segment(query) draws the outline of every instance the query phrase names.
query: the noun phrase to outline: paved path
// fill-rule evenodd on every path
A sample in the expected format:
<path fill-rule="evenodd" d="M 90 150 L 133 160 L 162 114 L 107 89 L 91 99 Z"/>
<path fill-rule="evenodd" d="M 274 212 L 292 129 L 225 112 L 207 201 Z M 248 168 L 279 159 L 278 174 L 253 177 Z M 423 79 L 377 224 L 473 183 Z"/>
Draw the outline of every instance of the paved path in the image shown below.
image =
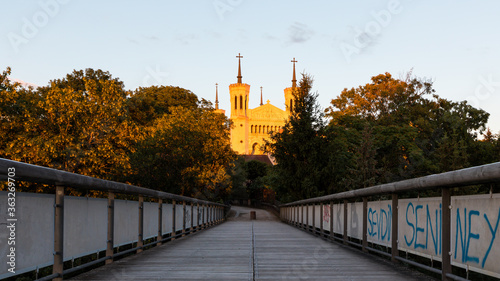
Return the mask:
<path fill-rule="evenodd" d="M 414 274 L 396 269 L 387 262 L 383 262 L 372 257 L 323 240 L 278 221 L 272 214 L 262 210 L 257 210 L 257 220 L 251 222 L 249 215 L 251 209 L 242 207 L 233 207 L 230 218 L 224 223 L 211 229 L 194 234 L 115 262 L 76 277 L 71 280 L 385 280 L 419 280 Z"/>

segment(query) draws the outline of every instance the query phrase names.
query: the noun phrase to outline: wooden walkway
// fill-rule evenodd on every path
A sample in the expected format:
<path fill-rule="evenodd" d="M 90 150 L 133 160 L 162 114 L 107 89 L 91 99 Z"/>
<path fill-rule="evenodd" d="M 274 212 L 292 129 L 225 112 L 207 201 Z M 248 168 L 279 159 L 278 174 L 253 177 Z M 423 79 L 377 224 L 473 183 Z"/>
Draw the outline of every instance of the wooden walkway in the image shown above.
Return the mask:
<path fill-rule="evenodd" d="M 380 261 L 369 256 L 323 240 L 278 221 L 269 213 L 259 210 L 256 221 L 249 221 L 249 208 L 234 207 L 235 216 L 224 223 L 211 229 L 180 239 L 115 262 L 71 279 L 74 280 L 270 280 L 422 280 L 422 277 L 411 272 L 403 272 L 388 263 Z"/>

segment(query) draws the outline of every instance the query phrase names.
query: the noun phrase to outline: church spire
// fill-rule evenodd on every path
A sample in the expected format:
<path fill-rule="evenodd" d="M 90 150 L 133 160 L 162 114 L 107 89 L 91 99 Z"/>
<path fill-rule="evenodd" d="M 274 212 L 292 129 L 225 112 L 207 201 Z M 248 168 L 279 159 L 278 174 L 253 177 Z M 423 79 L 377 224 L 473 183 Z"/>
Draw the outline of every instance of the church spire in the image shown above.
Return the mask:
<path fill-rule="evenodd" d="M 237 83 L 241 84 L 242 82 L 241 67 L 241 58 L 242 58 L 244 57 L 240 55 L 240 54 L 239 52 L 238 56 L 236 56 L 238 59 L 239 64 L 238 67 L 238 75 L 237 77 L 238 81 Z"/>
<path fill-rule="evenodd" d="M 216 85 L 216 96 L 215 105 L 215 109 L 218 110 L 219 108 L 218 93 L 218 83 L 214 84 Z"/>
<path fill-rule="evenodd" d="M 296 78 L 295 65 L 295 63 L 299 61 L 294 60 L 296 59 L 294 57 L 292 61 L 291 61 L 293 64 L 293 71 L 292 84 L 292 88 L 295 88 L 296 86 L 296 80 L 297 82 Z"/>
<path fill-rule="evenodd" d="M 262 86 L 260 87 L 261 91 L 261 99 L 260 104 L 262 107 L 263 103 L 262 87 L 263 88 Z"/>

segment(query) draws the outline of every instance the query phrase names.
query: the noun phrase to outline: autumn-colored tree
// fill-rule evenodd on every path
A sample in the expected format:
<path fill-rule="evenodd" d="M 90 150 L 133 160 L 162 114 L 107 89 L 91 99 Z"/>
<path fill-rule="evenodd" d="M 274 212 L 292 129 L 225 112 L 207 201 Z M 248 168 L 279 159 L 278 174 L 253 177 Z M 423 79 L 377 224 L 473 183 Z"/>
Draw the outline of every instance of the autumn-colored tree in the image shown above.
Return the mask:
<path fill-rule="evenodd" d="M 40 101 L 40 96 L 32 89 L 28 89 L 23 87 L 18 83 L 13 82 L 8 78 L 12 69 L 8 68 L 0 75 L 0 157 L 5 158 L 22 161 L 32 161 L 37 158 L 32 156 L 24 150 L 25 142 L 30 136 L 34 134 L 30 125 L 32 121 L 38 119 L 41 113 L 38 109 L 38 105 Z"/>
<path fill-rule="evenodd" d="M 20 111 L 7 113 L 16 125 L 23 127 L 23 132 L 9 141 L 6 148 L 2 151 L 2 155 L 7 158 L 105 179 L 116 179 L 129 170 L 128 154 L 132 149 L 133 137 L 136 127 L 128 119 L 128 113 L 125 104 L 127 94 L 123 87 L 123 83 L 117 79 L 113 79 L 109 73 L 98 70 L 87 69 L 87 70 L 75 71 L 64 78 L 51 81 L 49 85 L 35 90 L 20 90 L 8 91 L 7 97 L 18 99 L 14 104 Z M 3 99 L 6 103 L 10 103 L 9 99 Z M 8 105 L 1 108 L 9 108 Z"/>
<path fill-rule="evenodd" d="M 171 114 L 171 108 L 179 106 L 190 109 L 196 109 L 198 106 L 198 97 L 190 91 L 179 87 L 169 86 L 151 86 L 149 87 L 141 87 L 134 91 L 133 95 L 128 99 L 127 103 L 129 108 L 131 119 L 140 126 L 151 126 L 157 118 L 161 117 L 165 114 Z"/>
<path fill-rule="evenodd" d="M 378 177 L 375 183 L 383 183 L 435 173 L 457 168 L 458 161 L 462 167 L 469 165 L 469 161 L 464 161 L 477 139 L 476 133 L 484 129 L 489 114 L 482 110 L 476 109 L 464 102 L 452 102 L 438 97 L 432 87 L 431 81 L 414 78 L 409 75 L 403 80 L 393 78 L 391 74 L 385 73 L 372 78 L 371 83 L 355 88 L 343 90 L 340 96 L 332 100 L 331 106 L 327 110 L 327 115 L 330 119 L 330 126 L 338 126 L 351 130 L 361 131 L 355 120 L 361 120 L 373 128 L 373 144 L 377 149 L 372 159 L 377 163 Z M 451 153 L 460 158 L 449 158 L 446 160 L 455 159 L 452 166 L 439 160 Z M 358 150 L 363 148 L 358 145 Z"/>
<path fill-rule="evenodd" d="M 224 115 L 215 112 L 211 106 L 202 100 L 196 109 L 179 106 L 169 108 L 169 112 L 154 120 L 153 125 L 146 128 L 146 136 L 138 143 L 137 152 L 132 154 L 132 167 L 134 174 L 129 180 L 146 187 L 183 195 L 212 199 L 227 197 L 231 187 L 231 178 L 227 172 L 231 167 L 231 163 L 236 157 L 230 146 L 228 120 Z"/>

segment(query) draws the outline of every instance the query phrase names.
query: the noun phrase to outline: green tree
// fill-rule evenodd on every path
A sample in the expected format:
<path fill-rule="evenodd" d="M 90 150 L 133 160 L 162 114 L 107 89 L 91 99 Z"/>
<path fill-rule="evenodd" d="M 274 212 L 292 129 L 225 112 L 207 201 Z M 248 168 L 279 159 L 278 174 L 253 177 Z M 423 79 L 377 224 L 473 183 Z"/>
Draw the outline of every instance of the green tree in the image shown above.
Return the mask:
<path fill-rule="evenodd" d="M 318 196 L 325 193 L 328 189 L 329 184 L 328 177 L 328 157 L 324 150 L 328 145 L 328 140 L 325 136 L 325 126 L 323 118 L 323 114 L 317 103 L 317 93 L 312 93 L 311 90 L 313 81 L 310 76 L 304 74 L 298 86 L 294 92 L 295 105 L 289 120 L 286 123 L 282 131 L 272 134 L 271 139 L 266 145 L 276 159 L 277 163 L 274 167 L 276 171 L 276 181 L 273 183 L 279 197 L 284 201 L 290 201 Z"/>
<path fill-rule="evenodd" d="M 169 86 L 152 86 L 148 87 L 139 87 L 128 100 L 128 106 L 132 120 L 141 126 L 151 126 L 157 118 L 161 117 L 165 114 L 171 114 L 171 108 L 180 106 L 185 108 L 194 109 L 198 107 L 198 97 L 190 91 L 179 87 Z"/>
<path fill-rule="evenodd" d="M 236 157 L 230 146 L 228 120 L 224 115 L 215 112 L 211 106 L 202 101 L 199 107 L 194 109 L 178 106 L 169 108 L 169 113 L 165 113 L 154 121 L 153 125 L 146 128 L 146 136 L 139 142 L 136 152 L 131 155 L 133 175 L 129 180 L 143 186 L 182 195 L 213 199 L 227 197 L 231 188 L 231 179 L 227 171 L 231 169 L 231 164 Z"/>

